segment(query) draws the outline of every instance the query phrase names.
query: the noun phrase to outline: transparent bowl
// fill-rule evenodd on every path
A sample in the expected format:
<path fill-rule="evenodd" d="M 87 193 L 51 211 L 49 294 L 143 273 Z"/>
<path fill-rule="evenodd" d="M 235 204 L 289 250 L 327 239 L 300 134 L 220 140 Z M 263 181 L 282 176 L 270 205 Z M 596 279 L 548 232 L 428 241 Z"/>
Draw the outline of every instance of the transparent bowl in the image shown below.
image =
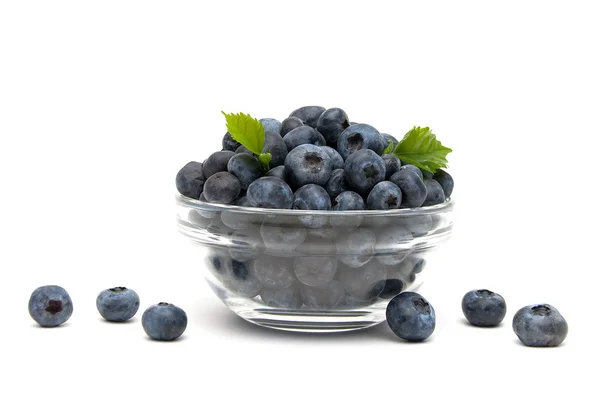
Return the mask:
<path fill-rule="evenodd" d="M 452 201 L 429 207 L 383 211 L 319 211 L 264 209 L 207 203 L 178 195 L 176 199 L 178 230 L 198 245 L 198 256 L 193 259 L 204 267 L 206 280 L 216 295 L 233 311 L 246 320 L 259 325 L 282 330 L 324 332 L 346 331 L 370 327 L 385 320 L 385 309 L 390 299 L 401 291 L 417 291 L 423 282 L 423 273 L 433 260 L 431 256 L 438 246 L 449 238 L 452 228 Z"/>

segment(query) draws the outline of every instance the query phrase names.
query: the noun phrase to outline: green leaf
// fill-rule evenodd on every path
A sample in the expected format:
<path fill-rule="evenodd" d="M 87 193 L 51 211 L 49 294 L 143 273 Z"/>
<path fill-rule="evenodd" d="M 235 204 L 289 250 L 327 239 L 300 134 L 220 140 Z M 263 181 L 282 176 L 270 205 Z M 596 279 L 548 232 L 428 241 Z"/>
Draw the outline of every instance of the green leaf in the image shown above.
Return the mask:
<path fill-rule="evenodd" d="M 248 114 L 241 113 L 235 114 L 234 113 L 228 114 L 222 111 L 222 114 L 225 116 L 227 129 L 231 134 L 232 138 L 243 145 L 249 150 L 258 156 L 261 154 L 264 146 L 264 127 L 259 121 Z"/>
<path fill-rule="evenodd" d="M 383 154 L 388 154 L 393 153 L 394 149 L 393 143 L 392 140 L 389 140 L 388 143 L 388 145 L 383 152 Z"/>
<path fill-rule="evenodd" d="M 405 134 L 404 138 L 400 141 L 394 150 L 394 152 L 401 160 L 414 165 L 422 169 L 433 173 L 440 168 L 446 168 L 448 163 L 446 156 L 453 150 L 444 146 L 440 142 L 428 127 L 421 128 L 416 126 Z"/>
<path fill-rule="evenodd" d="M 258 157 L 259 161 L 261 164 L 264 170 L 267 171 L 270 169 L 269 164 L 272 158 L 272 155 L 269 153 L 261 153 Z"/>

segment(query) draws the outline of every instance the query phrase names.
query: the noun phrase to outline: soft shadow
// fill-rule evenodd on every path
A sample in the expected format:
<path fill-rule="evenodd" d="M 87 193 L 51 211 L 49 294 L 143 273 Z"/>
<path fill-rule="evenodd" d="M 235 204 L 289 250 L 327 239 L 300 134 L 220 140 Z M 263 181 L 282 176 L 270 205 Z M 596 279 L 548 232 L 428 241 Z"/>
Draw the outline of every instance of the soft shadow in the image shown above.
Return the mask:
<path fill-rule="evenodd" d="M 533 349 L 546 349 L 561 348 L 566 346 L 566 343 L 564 342 L 557 346 L 544 347 L 540 346 L 527 346 L 522 343 L 519 338 L 515 338 L 514 341 L 516 344 L 522 347 Z"/>
<path fill-rule="evenodd" d="M 136 322 L 136 318 L 132 318 L 128 320 L 120 322 L 118 321 L 110 321 L 100 317 L 101 318 L 97 318 L 102 322 L 107 324 L 118 325 L 124 325 L 134 323 Z"/>
<path fill-rule="evenodd" d="M 32 323 L 32 327 L 46 330 L 51 329 L 57 329 L 62 328 L 69 325 L 69 324 L 70 323 L 66 322 L 62 324 L 57 326 L 52 327 L 48 327 L 42 326 L 36 323 Z"/>
<path fill-rule="evenodd" d="M 155 340 L 146 335 L 145 336 L 146 341 L 157 343 L 173 343 L 182 342 L 187 340 L 187 336 L 185 334 L 181 336 L 174 340 L 167 341 L 163 340 Z"/>
<path fill-rule="evenodd" d="M 492 326 L 477 326 L 472 324 L 467 320 L 463 318 L 462 318 L 457 321 L 460 323 L 471 328 L 480 329 L 490 329 L 501 328 L 503 325 L 503 323 L 498 324 L 500 325 Z"/>

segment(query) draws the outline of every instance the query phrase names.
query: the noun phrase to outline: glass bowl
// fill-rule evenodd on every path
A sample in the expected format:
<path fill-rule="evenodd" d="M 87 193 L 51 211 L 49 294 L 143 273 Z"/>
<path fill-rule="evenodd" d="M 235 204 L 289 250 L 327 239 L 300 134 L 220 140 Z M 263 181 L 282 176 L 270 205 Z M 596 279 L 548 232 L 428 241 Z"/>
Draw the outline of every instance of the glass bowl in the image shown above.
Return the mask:
<path fill-rule="evenodd" d="M 417 291 L 423 282 L 423 273 L 433 260 L 431 256 L 438 246 L 449 238 L 452 228 L 452 201 L 428 207 L 382 211 L 320 211 L 263 209 L 208 203 L 177 195 L 177 221 L 180 232 L 197 244 L 199 264 L 203 266 L 207 282 L 217 296 L 235 313 L 252 323 L 281 330 L 324 332 L 346 331 L 370 327 L 385 320 L 385 309 L 390 299 L 402 291 Z"/>

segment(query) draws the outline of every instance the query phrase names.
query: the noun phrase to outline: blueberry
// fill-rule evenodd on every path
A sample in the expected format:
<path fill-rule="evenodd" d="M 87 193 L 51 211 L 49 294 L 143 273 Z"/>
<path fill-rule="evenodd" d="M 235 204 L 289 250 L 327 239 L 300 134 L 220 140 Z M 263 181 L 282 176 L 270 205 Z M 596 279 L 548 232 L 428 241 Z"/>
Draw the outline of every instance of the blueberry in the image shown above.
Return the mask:
<path fill-rule="evenodd" d="M 319 237 L 308 236 L 303 243 L 297 247 L 296 251 L 301 254 L 311 256 L 329 256 L 336 253 L 335 244 L 332 239 L 323 238 Z"/>
<path fill-rule="evenodd" d="M 267 131 L 275 132 L 278 134 L 280 133 L 281 123 L 281 122 L 275 119 L 271 118 L 263 118 L 258 121 L 263 125 L 265 133 Z"/>
<path fill-rule="evenodd" d="M 408 341 L 422 341 L 428 338 L 433 332 L 435 328 L 435 312 L 433 307 L 419 294 L 412 292 L 403 292 L 392 299 L 388 304 L 386 311 L 386 316 L 388 324 L 393 332 L 399 337 Z"/>
<path fill-rule="evenodd" d="M 350 126 L 349 119 L 345 111 L 339 108 L 330 108 L 323 112 L 320 116 L 317 122 L 317 129 L 323 136 L 329 146 L 337 146 L 338 138 L 343 131 Z"/>
<path fill-rule="evenodd" d="M 375 252 L 377 255 L 377 260 L 385 265 L 396 265 L 402 262 L 406 256 L 410 253 L 412 244 L 411 243 L 413 236 L 407 229 L 401 226 L 391 225 L 377 230 Z"/>
<path fill-rule="evenodd" d="M 236 154 L 233 152 L 228 150 L 224 150 L 213 153 L 205 160 L 202 167 L 203 173 L 206 179 L 215 174 L 219 172 L 227 171 L 227 167 L 229 160 Z"/>
<path fill-rule="evenodd" d="M 176 189 L 183 195 L 191 198 L 198 199 L 203 190 L 203 186 L 206 179 L 203 174 L 202 163 L 192 161 L 186 164 L 176 175 Z"/>
<path fill-rule="evenodd" d="M 301 126 L 287 133 L 283 140 L 286 145 L 288 152 L 297 147 L 303 144 L 311 144 L 319 146 L 325 146 L 325 140 L 321 134 L 316 130 L 309 126 Z"/>
<path fill-rule="evenodd" d="M 237 198 L 241 191 L 241 185 L 239 180 L 233 175 L 227 172 L 217 172 L 217 173 L 209 177 L 204 184 L 204 194 L 206 199 L 210 202 L 228 204 Z"/>
<path fill-rule="evenodd" d="M 283 137 L 292 130 L 296 128 L 304 125 L 304 123 L 299 118 L 295 117 L 289 117 L 285 119 L 282 122 L 280 130 L 280 136 Z"/>
<path fill-rule="evenodd" d="M 210 225 L 212 217 L 211 218 L 207 218 L 201 214 L 201 213 L 196 210 L 192 209 L 190 209 L 188 213 L 188 221 L 196 228 L 203 228 L 205 229 Z"/>
<path fill-rule="evenodd" d="M 288 153 L 287 148 L 281 137 L 278 133 L 270 131 L 264 131 L 265 139 L 263 148 L 262 152 L 271 154 L 272 158 L 269 164 L 269 168 L 273 168 L 277 166 L 283 165 L 286 157 Z M 244 153 L 251 154 L 253 153 L 244 146 L 240 146 L 236 151 L 236 154 Z"/>
<path fill-rule="evenodd" d="M 514 316 L 512 324 L 514 331 L 522 343 L 527 346 L 538 347 L 554 347 L 560 345 L 565 339 L 568 333 L 568 325 L 565 319 L 556 308 L 548 304 L 537 304 L 521 308 Z"/>
<path fill-rule="evenodd" d="M 372 259 L 376 240 L 375 234 L 371 230 L 364 228 L 357 228 L 356 230 L 343 233 L 336 241 L 336 250 L 339 258 L 342 262 L 350 267 L 358 268 L 367 263 Z"/>
<path fill-rule="evenodd" d="M 422 176 L 423 174 L 423 179 L 433 179 L 433 176 L 434 174 L 430 172 L 425 170 L 421 170 Z"/>
<path fill-rule="evenodd" d="M 344 167 L 344 160 L 340 154 L 334 148 L 327 146 L 322 146 L 322 149 L 328 154 L 331 159 L 332 163 L 332 168 L 333 170 L 338 169 L 343 169 Z"/>
<path fill-rule="evenodd" d="M 381 155 L 385 148 L 379 132 L 372 126 L 365 124 L 358 124 L 350 126 L 341 133 L 337 142 L 337 149 L 340 154 L 345 160 L 353 153 L 362 149 L 369 149 L 375 152 L 376 154 Z"/>
<path fill-rule="evenodd" d="M 344 303 L 345 297 L 345 292 L 342 284 L 338 281 L 333 281 L 324 287 L 302 286 L 301 291 L 304 304 L 309 308 L 318 309 L 327 309 L 334 308 Z"/>
<path fill-rule="evenodd" d="M 260 229 L 260 234 L 267 249 L 275 254 L 292 252 L 306 239 L 307 232 L 304 227 L 286 226 L 281 226 L 277 224 L 272 224 L 264 222 Z"/>
<path fill-rule="evenodd" d="M 385 146 L 386 149 L 389 144 L 389 141 L 393 141 L 392 142 L 394 148 L 397 146 L 398 142 L 398 140 L 393 136 L 389 134 L 385 133 L 381 133 L 382 138 L 384 142 Z"/>
<path fill-rule="evenodd" d="M 228 248 L 228 251 L 231 257 L 236 260 L 242 262 L 248 261 L 256 258 L 263 252 L 264 246 L 261 239 L 252 234 L 252 229 L 247 231 L 237 231 L 231 234 L 229 238 L 231 244 Z"/>
<path fill-rule="evenodd" d="M 472 325 L 485 327 L 496 326 L 500 324 L 504 317 L 507 311 L 505 299 L 498 294 L 485 289 L 473 290 L 466 293 L 462 300 L 462 310 L 464 315 Z"/>
<path fill-rule="evenodd" d="M 251 207 L 251 206 L 247 198 L 248 197 L 244 195 L 236 198 L 231 204 L 236 206 L 245 207 Z"/>
<path fill-rule="evenodd" d="M 221 220 L 223 224 L 227 227 L 237 231 L 242 230 L 249 230 L 258 229 L 262 223 L 262 216 L 258 214 L 251 213 L 247 213 L 235 211 L 223 211 L 220 215 Z"/>
<path fill-rule="evenodd" d="M 291 209 L 293 202 L 293 193 L 287 182 L 275 177 L 261 177 L 250 184 L 247 191 L 248 203 L 253 207 L 284 209 Z"/>
<path fill-rule="evenodd" d="M 363 199 L 358 193 L 351 191 L 343 191 L 333 200 L 332 205 L 332 210 L 339 211 L 361 210 L 365 210 L 365 204 Z"/>
<path fill-rule="evenodd" d="M 207 257 L 208 266 L 209 270 L 218 280 L 222 281 L 225 276 L 231 271 L 231 267 L 232 259 L 230 255 L 224 250 L 220 249 L 211 249 Z"/>
<path fill-rule="evenodd" d="M 390 182 L 392 182 L 399 187 L 403 194 L 401 208 L 413 208 L 422 206 L 428 196 L 427 188 L 424 182 L 415 172 L 410 169 L 402 169 L 405 167 L 401 167 L 401 169 L 390 177 Z"/>
<path fill-rule="evenodd" d="M 333 169 L 331 176 L 327 182 L 325 186 L 325 190 L 326 190 L 331 199 L 335 199 L 338 195 L 345 191 L 349 190 L 346 182 L 344 169 Z"/>
<path fill-rule="evenodd" d="M 424 179 L 422 170 L 415 166 L 410 164 L 407 164 L 403 162 L 403 164 L 398 170 L 398 171 L 409 170 L 417 174 L 422 181 Z"/>
<path fill-rule="evenodd" d="M 371 262 L 359 268 L 342 268 L 340 275 L 340 279 L 348 295 L 353 298 L 361 300 L 366 300 L 378 297 L 385 287 L 385 281 L 387 278 L 387 270 L 384 266 L 376 262 Z"/>
<path fill-rule="evenodd" d="M 287 260 L 282 258 L 264 255 L 254 261 L 253 266 L 254 275 L 263 286 L 264 288 L 277 289 L 285 288 L 291 286 L 295 281 L 294 273 L 290 267 L 286 265 Z"/>
<path fill-rule="evenodd" d="M 263 288 L 260 293 L 260 295 L 263 301 L 267 306 L 275 308 L 280 308 L 288 310 L 299 309 L 302 305 L 302 299 L 299 285 L 293 285 L 286 288 L 280 289 Z"/>
<path fill-rule="evenodd" d="M 136 292 L 125 287 L 115 287 L 113 288 L 104 290 L 97 296 L 96 303 L 97 308 L 102 317 L 109 321 L 117 322 L 121 322 L 129 320 L 137 313 L 140 303 L 140 299 Z"/>
<path fill-rule="evenodd" d="M 287 180 L 287 172 L 286 174 L 285 166 L 281 165 L 280 165 L 269 170 L 265 175 L 266 176 L 270 176 L 275 177 L 281 179 L 285 181 Z"/>
<path fill-rule="evenodd" d="M 394 154 L 385 154 L 381 156 L 385 163 L 386 172 L 386 176 L 385 179 L 389 180 L 392 175 L 400 170 L 402 164 L 399 158 Z"/>
<path fill-rule="evenodd" d="M 421 206 L 429 206 L 439 204 L 445 202 L 445 195 L 442 186 L 436 181 L 432 179 L 424 179 L 424 183 L 427 190 L 427 194 L 425 200 Z"/>
<path fill-rule="evenodd" d="M 336 274 L 338 266 L 338 263 L 336 259 L 331 257 L 317 256 L 294 257 L 294 271 L 295 275 L 299 281 L 308 286 L 323 287 L 328 285 L 334 278 Z"/>
<path fill-rule="evenodd" d="M 239 296 L 243 297 L 252 298 L 258 295 L 262 289 L 262 285 L 254 275 L 250 273 L 252 266 L 252 261 L 243 262 L 233 259 L 231 259 L 230 270 L 223 276 L 223 284 L 226 289 Z"/>
<path fill-rule="evenodd" d="M 223 150 L 227 150 L 235 152 L 241 145 L 240 143 L 233 139 L 233 138 L 230 132 L 226 132 L 222 140 L 222 146 Z"/>
<path fill-rule="evenodd" d="M 385 164 L 382 158 L 373 151 L 368 149 L 362 149 L 353 153 L 346 159 L 344 168 L 345 172 L 346 181 L 349 187 L 360 194 L 368 194 L 374 186 L 385 179 Z"/>
<path fill-rule="evenodd" d="M 293 111 L 290 115 L 290 117 L 296 117 L 300 119 L 304 124 L 316 128 L 318 120 L 321 115 L 325 110 L 325 108 L 320 106 L 305 106 Z"/>
<path fill-rule="evenodd" d="M 172 304 L 161 302 L 146 309 L 142 317 L 142 325 L 147 335 L 153 340 L 166 341 L 171 341 L 176 339 L 183 334 L 187 326 L 187 315 L 182 309 Z"/>
<path fill-rule="evenodd" d="M 330 158 L 327 154 L 321 147 L 310 144 L 303 144 L 291 150 L 285 160 L 285 167 L 288 172 L 288 178 L 292 186 L 298 188 L 306 184 L 313 183 L 324 187 L 331 175 L 332 171 L 332 163 Z"/>
<path fill-rule="evenodd" d="M 245 191 L 251 183 L 262 176 L 263 176 L 263 172 L 261 164 L 255 156 L 243 153 L 241 154 L 235 154 L 229 161 L 227 167 L 227 171 L 238 179 L 241 185 L 241 189 Z"/>
<path fill-rule="evenodd" d="M 373 210 L 383 210 L 396 209 L 400 208 L 402 197 L 402 193 L 399 187 L 390 181 L 382 181 L 375 185 L 373 189 L 370 192 L 367 198 L 367 208 Z"/>
<path fill-rule="evenodd" d="M 53 285 L 49 285 L 39 287 L 33 291 L 29 301 L 28 307 L 30 316 L 42 327 L 55 327 L 60 325 L 67 321 L 71 316 L 73 312 L 73 304 L 69 295 L 65 289 L 59 286 Z"/>
<path fill-rule="evenodd" d="M 386 279 L 384 283 L 384 287 L 383 291 L 379 295 L 379 297 L 385 299 L 390 299 L 402 292 L 404 287 L 404 283 L 401 279 L 393 278 L 391 279 Z"/>
<path fill-rule="evenodd" d="M 350 191 L 344 191 L 335 198 L 332 203 L 332 210 L 338 211 L 365 210 L 365 204 L 363 198 L 357 193 Z M 335 228 L 352 230 L 358 228 L 361 224 L 364 218 L 360 215 L 348 215 L 344 213 L 335 213 L 330 216 L 329 220 L 331 225 Z"/>
<path fill-rule="evenodd" d="M 415 236 L 421 236 L 426 234 L 433 229 L 433 221 L 432 216 L 427 214 L 417 215 L 403 217 L 399 219 L 401 224 L 407 229 Z"/>
<path fill-rule="evenodd" d="M 454 182 L 452 177 L 449 173 L 439 168 L 433 176 L 433 179 L 437 181 L 441 185 L 444 192 L 446 198 L 450 197 L 454 186 Z"/>
<path fill-rule="evenodd" d="M 308 184 L 299 188 L 294 194 L 293 209 L 302 210 L 331 210 L 331 200 L 326 190 L 322 187 L 315 184 Z"/>

